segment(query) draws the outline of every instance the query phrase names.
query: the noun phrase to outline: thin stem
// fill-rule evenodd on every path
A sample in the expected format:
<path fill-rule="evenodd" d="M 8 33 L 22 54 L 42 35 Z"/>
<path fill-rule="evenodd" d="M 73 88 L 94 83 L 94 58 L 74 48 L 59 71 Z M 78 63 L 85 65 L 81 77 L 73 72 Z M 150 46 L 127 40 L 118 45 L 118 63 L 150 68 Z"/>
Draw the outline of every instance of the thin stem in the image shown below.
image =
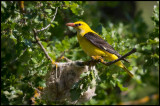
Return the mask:
<path fill-rule="evenodd" d="M 50 24 L 49 24 L 45 27 L 39 30 L 36 31 L 38 32 L 42 31 L 50 27 L 51 23 L 53 22 L 57 13 L 58 7 L 57 7 L 55 11 L 55 13 L 50 23 Z"/>

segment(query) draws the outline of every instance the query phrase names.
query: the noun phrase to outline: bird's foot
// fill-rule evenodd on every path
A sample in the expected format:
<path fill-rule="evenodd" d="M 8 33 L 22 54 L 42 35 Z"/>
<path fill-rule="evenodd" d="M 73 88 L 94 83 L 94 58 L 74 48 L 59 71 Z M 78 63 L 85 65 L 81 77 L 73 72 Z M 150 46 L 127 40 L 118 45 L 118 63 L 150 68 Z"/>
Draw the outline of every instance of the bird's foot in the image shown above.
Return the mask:
<path fill-rule="evenodd" d="M 103 58 L 100 56 L 91 56 L 91 58 L 95 61 L 100 61 L 102 64 L 104 62 Z"/>

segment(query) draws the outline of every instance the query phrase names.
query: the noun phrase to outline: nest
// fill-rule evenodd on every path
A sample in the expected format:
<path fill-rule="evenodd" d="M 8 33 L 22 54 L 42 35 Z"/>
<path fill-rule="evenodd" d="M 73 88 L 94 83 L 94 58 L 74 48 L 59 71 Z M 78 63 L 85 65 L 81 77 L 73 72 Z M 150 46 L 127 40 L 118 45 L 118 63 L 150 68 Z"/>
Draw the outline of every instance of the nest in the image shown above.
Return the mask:
<path fill-rule="evenodd" d="M 86 65 L 83 65 L 81 61 L 74 61 L 70 62 L 60 63 L 55 63 L 59 66 L 57 68 L 55 67 L 51 68 L 53 69 L 47 73 L 46 78 L 46 87 L 43 91 L 42 94 L 42 98 L 47 101 L 48 104 L 56 103 L 57 104 L 75 104 L 84 102 L 89 101 L 92 97 L 96 95 L 95 92 L 96 86 L 96 82 L 94 78 L 91 82 L 93 86 L 92 87 L 88 86 L 86 91 L 81 93 L 79 98 L 77 100 L 73 100 L 71 97 L 71 93 L 70 91 L 75 83 L 76 83 L 82 79 L 81 77 L 80 79 L 81 74 L 90 71 L 92 68 L 96 74 L 97 76 L 97 71 L 95 68 L 95 66 L 90 67 Z M 83 85 L 84 84 L 80 85 L 83 86 Z"/>

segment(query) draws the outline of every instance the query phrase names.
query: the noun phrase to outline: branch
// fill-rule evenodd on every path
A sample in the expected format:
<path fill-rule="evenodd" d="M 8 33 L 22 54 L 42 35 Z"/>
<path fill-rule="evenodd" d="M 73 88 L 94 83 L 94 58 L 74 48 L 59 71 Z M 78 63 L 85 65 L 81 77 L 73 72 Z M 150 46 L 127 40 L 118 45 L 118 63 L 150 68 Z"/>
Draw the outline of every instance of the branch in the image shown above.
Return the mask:
<path fill-rule="evenodd" d="M 136 48 L 133 48 L 132 50 L 119 58 L 113 61 L 107 62 L 102 62 L 99 60 L 92 60 L 82 63 L 85 65 L 90 65 L 93 61 L 95 65 L 97 62 L 100 62 L 106 65 L 107 66 L 108 66 L 117 62 L 132 54 L 135 52 L 136 52 Z"/>
<path fill-rule="evenodd" d="M 37 92 L 41 92 L 39 89 L 33 86 L 32 82 L 28 82 L 28 83 L 33 89 L 39 91 Z"/>
<path fill-rule="evenodd" d="M 58 7 L 57 7 L 55 11 L 55 13 L 50 23 L 50 24 L 49 24 L 45 27 L 39 30 L 33 29 L 34 35 L 34 37 L 36 41 L 36 44 L 37 42 L 40 47 L 41 47 L 45 54 L 48 60 L 49 60 L 53 63 L 51 64 L 54 64 L 53 60 L 51 58 L 48 54 L 47 52 L 41 43 L 38 36 L 37 37 L 37 33 L 46 29 L 50 27 L 51 23 L 53 22 L 57 13 Z"/>
<path fill-rule="evenodd" d="M 64 55 L 66 51 L 62 52 L 60 56 L 55 60 L 57 62 L 63 59 L 67 61 L 68 62 L 72 62 L 72 60 L 71 60 L 64 56 Z"/>
<path fill-rule="evenodd" d="M 50 23 L 50 24 L 49 24 L 45 27 L 39 30 L 36 31 L 38 32 L 43 31 L 44 30 L 48 28 L 48 26 L 49 28 L 52 22 L 53 22 L 57 13 L 58 7 L 57 7 L 55 11 L 55 13 Z"/>
<path fill-rule="evenodd" d="M 104 64 L 108 66 L 119 61 L 132 54 L 136 52 L 136 48 L 133 48 L 132 50 L 119 58 L 113 61 L 109 62 L 105 62 Z"/>
<path fill-rule="evenodd" d="M 38 38 L 36 29 L 33 29 L 34 35 L 34 37 L 39 46 L 41 47 L 45 54 L 48 60 L 51 60 L 49 61 L 53 62 L 51 58 L 48 54 L 47 52 L 39 40 L 39 38 Z"/>

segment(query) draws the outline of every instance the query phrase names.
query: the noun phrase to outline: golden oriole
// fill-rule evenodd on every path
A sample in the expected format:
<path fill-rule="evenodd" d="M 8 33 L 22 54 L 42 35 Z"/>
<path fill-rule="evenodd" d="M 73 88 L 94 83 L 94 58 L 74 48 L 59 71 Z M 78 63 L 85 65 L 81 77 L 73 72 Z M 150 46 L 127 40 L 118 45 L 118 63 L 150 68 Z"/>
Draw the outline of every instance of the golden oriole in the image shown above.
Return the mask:
<path fill-rule="evenodd" d="M 94 59 L 107 59 L 111 61 L 118 59 L 118 58 L 122 56 L 110 45 L 104 40 L 95 32 L 84 22 L 80 21 L 78 21 L 74 23 L 68 23 L 65 25 L 73 27 L 76 29 L 77 33 L 77 37 L 80 45 L 86 54 L 93 58 Z M 115 63 L 117 65 L 122 68 L 132 77 L 133 75 L 125 66 L 121 61 L 119 61 Z M 126 61 L 128 60 L 124 59 L 122 60 Z"/>

